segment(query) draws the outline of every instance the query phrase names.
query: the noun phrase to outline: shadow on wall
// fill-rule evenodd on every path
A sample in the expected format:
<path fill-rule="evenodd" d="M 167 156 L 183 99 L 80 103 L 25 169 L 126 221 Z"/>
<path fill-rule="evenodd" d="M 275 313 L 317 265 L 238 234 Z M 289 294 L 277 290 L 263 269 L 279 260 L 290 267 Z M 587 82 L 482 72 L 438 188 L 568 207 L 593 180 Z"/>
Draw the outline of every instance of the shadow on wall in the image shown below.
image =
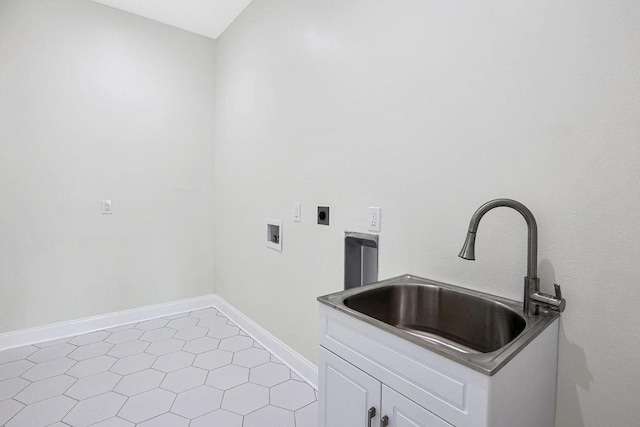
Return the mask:
<path fill-rule="evenodd" d="M 585 352 L 582 348 L 568 340 L 561 316 L 559 334 L 559 343 L 557 391 L 558 396 L 556 414 L 556 425 L 560 427 L 566 426 L 581 427 L 585 426 L 579 399 L 578 388 L 588 391 L 594 378 L 588 367 Z M 551 262 L 544 258 L 539 263 L 538 273 L 542 283 L 547 284 L 556 283 L 555 271 Z M 571 309 L 571 302 L 567 301 L 567 310 Z M 558 410 L 561 406 L 562 410 Z"/>
<path fill-rule="evenodd" d="M 569 419 L 562 419 L 556 418 L 556 426 L 571 426 L 580 427 L 585 426 L 579 399 L 578 388 L 588 391 L 590 386 L 594 379 L 588 368 L 585 353 L 583 349 L 568 340 L 561 320 L 560 326 L 559 343 L 559 361 L 558 394 L 561 398 L 558 402 L 558 406 L 562 406 L 562 413 L 566 417 L 573 417 Z"/>

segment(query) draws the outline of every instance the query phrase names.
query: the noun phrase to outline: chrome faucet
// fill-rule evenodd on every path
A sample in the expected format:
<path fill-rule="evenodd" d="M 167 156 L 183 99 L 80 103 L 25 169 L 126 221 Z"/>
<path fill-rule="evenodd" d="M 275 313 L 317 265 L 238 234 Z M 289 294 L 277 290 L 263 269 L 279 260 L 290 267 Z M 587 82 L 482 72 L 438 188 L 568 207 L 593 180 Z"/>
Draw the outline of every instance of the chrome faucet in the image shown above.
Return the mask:
<path fill-rule="evenodd" d="M 537 277 L 537 223 L 531 211 L 521 203 L 510 199 L 496 199 L 488 202 L 479 207 L 473 215 L 471 219 L 467 236 L 463 246 L 458 256 L 468 260 L 475 260 L 475 240 L 479 222 L 486 213 L 496 207 L 507 207 L 517 210 L 524 218 L 528 227 L 527 275 L 524 279 L 524 312 L 530 315 L 539 315 L 539 307 L 554 311 L 563 312 L 566 306 L 566 301 L 562 297 L 560 285 L 554 284 L 555 296 L 545 294 L 540 292 L 540 281 Z"/>

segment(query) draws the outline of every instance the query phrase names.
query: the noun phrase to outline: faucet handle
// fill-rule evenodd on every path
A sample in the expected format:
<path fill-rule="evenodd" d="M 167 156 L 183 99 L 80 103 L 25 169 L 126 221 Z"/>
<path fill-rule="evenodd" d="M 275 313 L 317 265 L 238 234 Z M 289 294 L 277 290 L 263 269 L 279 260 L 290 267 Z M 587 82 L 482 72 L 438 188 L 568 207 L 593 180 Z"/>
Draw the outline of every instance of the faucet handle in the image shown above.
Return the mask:
<path fill-rule="evenodd" d="M 562 294 L 561 287 L 559 284 L 555 283 L 554 285 L 555 295 L 557 299 L 562 300 Z"/>
<path fill-rule="evenodd" d="M 533 304 L 544 308 L 548 310 L 551 310 L 559 312 L 563 312 L 566 306 L 566 300 L 562 296 L 561 288 L 559 284 L 554 284 L 555 293 L 555 297 L 551 295 L 540 292 L 536 292 L 532 294 L 530 298 L 533 300 Z"/>

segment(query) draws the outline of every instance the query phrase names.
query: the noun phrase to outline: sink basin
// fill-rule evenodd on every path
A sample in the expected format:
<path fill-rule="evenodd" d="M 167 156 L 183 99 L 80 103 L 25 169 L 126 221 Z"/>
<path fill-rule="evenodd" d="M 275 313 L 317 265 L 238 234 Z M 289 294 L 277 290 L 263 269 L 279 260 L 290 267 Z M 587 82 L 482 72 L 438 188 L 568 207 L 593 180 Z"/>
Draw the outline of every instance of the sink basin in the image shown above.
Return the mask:
<path fill-rule="evenodd" d="M 425 340 L 453 348 L 465 353 L 487 353 L 495 351 L 513 341 L 526 327 L 526 322 L 523 316 L 501 303 L 489 299 L 434 285 L 398 284 L 365 291 L 345 299 L 343 304 L 347 307 Z"/>
<path fill-rule="evenodd" d="M 493 375 L 556 319 L 560 314 L 542 310 L 539 315 L 524 314 L 522 303 L 508 299 L 444 283 L 408 275 L 404 275 L 376 283 L 320 297 L 318 301 L 400 337 L 487 375 Z"/>

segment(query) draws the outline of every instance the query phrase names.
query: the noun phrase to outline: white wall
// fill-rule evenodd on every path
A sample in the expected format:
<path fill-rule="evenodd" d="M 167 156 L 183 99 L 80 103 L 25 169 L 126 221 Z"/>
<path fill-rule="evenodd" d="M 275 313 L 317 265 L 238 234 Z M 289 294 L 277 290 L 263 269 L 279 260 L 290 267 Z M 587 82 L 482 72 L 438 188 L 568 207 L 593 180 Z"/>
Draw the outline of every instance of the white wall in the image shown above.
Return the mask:
<path fill-rule="evenodd" d="M 316 297 L 342 288 L 344 230 L 364 230 L 368 206 L 382 206 L 380 278 L 408 272 L 520 300 L 526 267 L 526 227 L 520 215 L 505 209 L 492 211 L 480 224 L 475 264 L 457 258 L 471 215 L 480 204 L 495 197 L 512 197 L 525 203 L 537 216 L 540 232 L 539 268 L 544 290 L 551 293 L 554 280 L 562 284 L 569 306 L 562 316 L 557 419 L 558 426 L 636 425 L 640 417 L 640 334 L 639 287 L 640 232 L 638 227 L 640 167 L 640 31 L 640 8 L 635 0 L 449 2 L 361 0 L 255 0 L 218 41 L 214 177 L 216 257 L 215 279 L 218 293 L 308 358 L 316 360 Z M 278 253 L 263 246 L 265 217 L 284 219 L 283 253 Z M 315 206 L 331 206 L 331 226 L 315 225 Z M 303 202 L 303 223 L 292 223 L 292 202 Z"/>
<path fill-rule="evenodd" d="M 0 332 L 213 293 L 212 159 L 215 41 L 84 0 L 0 0 Z M 113 216 L 101 216 L 100 199 L 113 200 Z"/>

